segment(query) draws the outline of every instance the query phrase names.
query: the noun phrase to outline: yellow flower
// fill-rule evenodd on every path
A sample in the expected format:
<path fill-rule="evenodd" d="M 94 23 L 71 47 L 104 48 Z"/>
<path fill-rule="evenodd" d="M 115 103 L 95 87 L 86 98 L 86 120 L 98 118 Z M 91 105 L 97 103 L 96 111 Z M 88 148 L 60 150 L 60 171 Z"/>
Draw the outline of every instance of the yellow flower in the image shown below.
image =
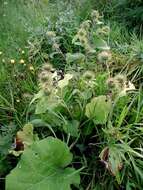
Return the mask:
<path fill-rule="evenodd" d="M 34 67 L 31 65 L 29 68 L 29 70 L 34 71 Z"/>
<path fill-rule="evenodd" d="M 21 101 L 18 99 L 15 101 L 18 103 Z"/>
<path fill-rule="evenodd" d="M 2 59 L 2 62 L 5 63 L 5 59 Z"/>
<path fill-rule="evenodd" d="M 11 58 L 10 63 L 14 64 L 16 62 L 14 61 L 16 60 L 12 59 Z"/>
<path fill-rule="evenodd" d="M 2 55 L 2 52 L 0 50 L 0 55 Z"/>
<path fill-rule="evenodd" d="M 26 52 L 23 50 L 20 52 L 23 54 Z"/>
<path fill-rule="evenodd" d="M 22 59 L 18 62 L 20 62 L 20 64 L 24 64 L 26 62 Z"/>

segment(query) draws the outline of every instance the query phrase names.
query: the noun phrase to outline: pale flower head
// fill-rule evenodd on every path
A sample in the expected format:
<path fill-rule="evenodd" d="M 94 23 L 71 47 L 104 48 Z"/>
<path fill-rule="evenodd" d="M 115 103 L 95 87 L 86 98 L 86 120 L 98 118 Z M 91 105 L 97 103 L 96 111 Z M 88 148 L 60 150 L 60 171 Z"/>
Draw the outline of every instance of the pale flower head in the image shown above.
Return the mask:
<path fill-rule="evenodd" d="M 126 82 L 126 84 L 125 84 L 123 89 L 122 90 L 119 94 L 119 97 L 126 96 L 128 92 L 136 90 L 135 86 L 134 85 L 134 84 L 129 81 L 130 82 Z"/>
<path fill-rule="evenodd" d="M 54 31 L 47 31 L 46 34 L 48 37 L 55 37 L 56 35 Z"/>
<path fill-rule="evenodd" d="M 14 61 L 16 60 L 12 59 L 11 58 L 10 63 L 14 64 L 16 62 Z"/>
<path fill-rule="evenodd" d="M 100 63 L 104 63 L 106 61 L 112 60 L 111 59 L 112 56 L 110 51 L 103 51 L 99 53 L 97 58 Z"/>

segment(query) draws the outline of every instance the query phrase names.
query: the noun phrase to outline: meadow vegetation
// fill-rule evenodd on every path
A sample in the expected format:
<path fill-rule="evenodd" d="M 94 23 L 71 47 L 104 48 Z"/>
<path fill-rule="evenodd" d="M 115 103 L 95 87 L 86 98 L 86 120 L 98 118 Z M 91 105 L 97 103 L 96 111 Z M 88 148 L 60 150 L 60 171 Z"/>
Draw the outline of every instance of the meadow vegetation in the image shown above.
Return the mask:
<path fill-rule="evenodd" d="M 11 0 L 7 1 L 1 0 L 0 13 L 0 186 L 2 190 L 73 190 L 142 190 L 143 184 L 143 90 L 142 84 L 143 78 L 143 41 L 142 36 L 143 4 L 141 0 L 130 0 L 114 1 L 103 0 L 99 1 L 91 0 L 57 1 L 39 0 Z"/>

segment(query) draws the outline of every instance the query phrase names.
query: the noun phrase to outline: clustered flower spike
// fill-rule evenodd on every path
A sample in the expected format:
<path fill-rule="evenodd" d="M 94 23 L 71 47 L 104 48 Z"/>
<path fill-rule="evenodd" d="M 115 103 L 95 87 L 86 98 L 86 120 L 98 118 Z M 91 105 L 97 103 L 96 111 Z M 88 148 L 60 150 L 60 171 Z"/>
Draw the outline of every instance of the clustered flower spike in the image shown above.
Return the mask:
<path fill-rule="evenodd" d="M 109 35 L 110 31 L 110 28 L 108 26 L 104 26 L 99 28 L 98 28 L 96 32 L 96 34 L 100 35 L 104 35 L 105 36 Z"/>
<path fill-rule="evenodd" d="M 89 20 L 87 20 L 81 23 L 80 28 L 79 28 L 77 33 L 74 37 L 72 41 L 73 44 L 82 46 L 88 54 L 89 53 L 96 53 L 95 47 L 97 49 L 102 49 L 107 48 L 105 49 L 109 48 L 104 42 L 104 38 L 102 39 L 99 37 L 103 36 L 103 37 L 109 34 L 110 28 L 108 26 L 104 26 L 104 23 L 101 21 L 100 20 L 102 17 L 97 10 L 94 10 L 91 14 L 91 19 Z M 104 46 L 105 46 L 107 47 L 103 47 Z M 96 39 L 97 37 L 97 41 Z M 99 45 L 100 44 L 102 45 Z"/>
<path fill-rule="evenodd" d="M 89 37 L 91 24 L 92 24 L 91 20 L 87 20 L 85 21 L 81 24 L 79 29 L 77 33 L 74 38 L 73 37 L 72 43 L 77 44 L 78 44 L 78 39 L 79 41 L 81 46 L 83 46 L 86 51 L 89 52 L 95 52 L 95 51 L 92 46 L 91 46 Z"/>
<path fill-rule="evenodd" d="M 39 74 L 39 83 L 40 87 L 46 94 L 50 94 L 51 93 L 53 88 L 54 81 L 53 77 L 54 79 L 54 74 L 55 70 L 53 69 L 52 65 L 49 64 L 49 63 L 45 63 L 47 64 L 44 64 L 42 68 L 40 73 Z"/>
<path fill-rule="evenodd" d="M 84 88 L 86 84 L 87 89 L 88 87 L 91 88 L 89 87 L 93 88 L 93 86 L 94 86 L 96 81 L 95 77 L 95 73 L 92 71 L 88 70 L 84 72 L 82 76 L 82 80 L 83 78 L 82 82 L 84 85 L 85 83 Z"/>
<path fill-rule="evenodd" d="M 96 24 L 99 25 L 104 23 L 99 20 L 103 17 L 101 16 L 100 16 L 99 12 L 97 10 L 93 10 L 91 14 L 92 21 Z"/>
<path fill-rule="evenodd" d="M 47 30 L 46 35 L 48 39 L 48 40 L 52 46 L 52 49 L 58 51 L 59 51 L 60 46 L 58 42 L 58 37 L 57 37 L 55 32 L 53 31 L 48 31 Z"/>
<path fill-rule="evenodd" d="M 83 22 L 82 21 L 81 28 L 84 29 L 88 31 L 89 30 L 91 25 L 91 21 L 89 20 L 87 20 Z"/>
<path fill-rule="evenodd" d="M 56 37 L 56 35 L 54 31 L 47 31 L 46 34 L 48 37 Z"/>

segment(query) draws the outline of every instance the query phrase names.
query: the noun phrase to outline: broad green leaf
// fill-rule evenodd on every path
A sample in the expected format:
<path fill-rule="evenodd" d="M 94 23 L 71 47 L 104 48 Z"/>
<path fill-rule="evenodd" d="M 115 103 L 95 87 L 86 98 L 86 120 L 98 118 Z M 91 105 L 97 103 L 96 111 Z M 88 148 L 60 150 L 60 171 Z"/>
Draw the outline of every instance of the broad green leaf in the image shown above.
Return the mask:
<path fill-rule="evenodd" d="M 30 123 L 32 123 L 34 127 L 46 127 L 47 125 L 48 124 L 41 119 L 33 119 L 35 120 L 31 120 Z"/>
<path fill-rule="evenodd" d="M 112 106 L 111 100 L 106 97 L 107 96 L 100 96 L 96 97 L 91 100 L 91 102 L 86 105 L 86 110 L 85 114 L 89 119 L 93 119 L 93 121 L 97 124 L 105 124 L 107 120 L 107 118 Z"/>
<path fill-rule="evenodd" d="M 63 127 L 64 131 L 74 137 L 78 137 L 79 135 L 79 131 L 78 126 L 79 128 L 79 122 L 75 120 L 71 120 L 73 121 L 67 121 L 64 125 Z"/>
<path fill-rule="evenodd" d="M 103 39 L 96 35 L 94 35 L 94 43 L 97 49 L 104 50 L 108 50 L 111 48 L 107 45 L 106 41 L 103 40 Z"/>
<path fill-rule="evenodd" d="M 71 74 L 67 74 L 63 77 L 65 78 L 61 80 L 58 82 L 58 87 L 62 89 L 63 88 L 69 84 L 69 82 L 73 77 L 73 75 Z"/>
<path fill-rule="evenodd" d="M 16 137 L 16 143 L 17 145 L 17 141 L 25 146 L 23 147 L 26 148 L 32 144 L 33 144 L 34 141 L 39 140 L 38 136 L 36 135 L 38 134 L 34 134 L 33 131 L 33 125 L 30 123 L 29 123 L 25 125 L 22 130 L 18 131 Z M 23 153 L 23 149 L 16 150 L 12 149 L 13 150 L 9 150 L 9 153 L 15 155 L 13 156 L 18 156 Z"/>
<path fill-rule="evenodd" d="M 35 113 L 37 114 L 41 114 L 46 112 L 48 108 L 48 97 L 46 96 L 44 96 L 41 98 L 40 99 L 36 105 L 36 108 Z"/>
<path fill-rule="evenodd" d="M 109 171 L 111 174 L 111 175 L 115 176 L 118 183 L 119 185 L 121 182 L 120 175 L 119 173 L 123 166 L 122 160 L 122 156 L 121 155 L 123 154 L 119 151 L 121 150 L 116 147 L 105 147 L 102 151 L 100 155 L 99 156 L 104 163 L 106 167 Z"/>
<path fill-rule="evenodd" d="M 38 99 L 40 99 L 42 96 L 43 98 L 44 92 L 43 90 L 40 90 L 37 94 L 36 93 L 30 103 L 30 105 Z"/>
<path fill-rule="evenodd" d="M 30 147 L 26 149 L 21 157 L 21 159 L 15 169 L 12 170 L 10 174 L 6 177 L 6 190 L 71 190 L 70 184 L 74 184 L 78 185 L 80 182 L 80 178 L 78 172 L 73 168 L 66 167 L 71 163 L 72 159 L 72 155 L 69 150 L 69 149 L 65 143 L 58 139 L 56 139 L 52 137 L 48 137 L 48 138 L 36 142 Z"/>
<path fill-rule="evenodd" d="M 36 109 L 35 112 L 36 114 L 40 114 L 44 113 L 48 110 L 52 110 L 58 106 L 60 102 L 60 101 L 56 95 L 54 94 L 49 95 L 51 96 L 46 96 L 46 95 L 41 98 L 40 99 L 36 105 Z"/>
<path fill-rule="evenodd" d="M 37 138 L 37 135 L 34 135 L 33 132 L 33 125 L 30 123 L 29 123 L 24 126 L 22 131 L 18 131 L 17 134 L 17 138 L 21 140 L 22 141 L 24 145 L 28 146 L 32 144 Z"/>
<path fill-rule="evenodd" d="M 66 56 L 66 62 L 69 63 L 80 63 L 84 62 L 85 58 L 85 55 L 81 53 L 77 53 L 71 54 L 72 53 L 67 53 Z"/>

